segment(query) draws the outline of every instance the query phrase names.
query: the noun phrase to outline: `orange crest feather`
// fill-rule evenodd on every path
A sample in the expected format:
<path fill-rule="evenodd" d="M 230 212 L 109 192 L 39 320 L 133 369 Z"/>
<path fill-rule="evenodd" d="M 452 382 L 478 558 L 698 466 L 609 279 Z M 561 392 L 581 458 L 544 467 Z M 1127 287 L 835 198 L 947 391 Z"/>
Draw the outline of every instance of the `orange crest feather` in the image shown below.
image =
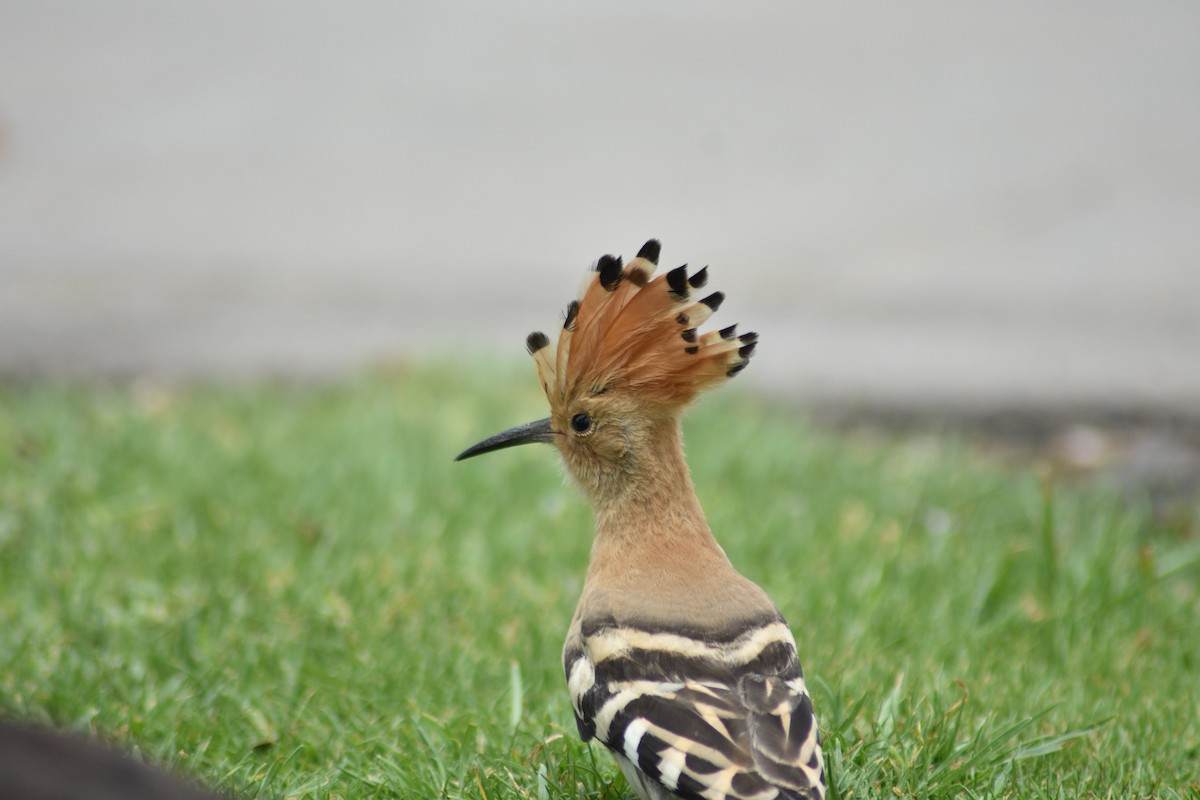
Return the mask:
<path fill-rule="evenodd" d="M 747 364 L 757 342 L 757 333 L 735 334 L 736 325 L 701 334 L 696 330 L 717 310 L 725 296 L 719 291 L 698 299 L 696 291 L 707 282 L 707 266 L 689 277 L 686 264 L 652 279 L 661 249 L 658 240 L 649 240 L 627 266 L 614 256 L 603 256 L 588 277 L 579 299 L 568 306 L 562 331 L 553 354 L 544 333 L 532 333 L 526 342 L 537 366 L 540 381 L 552 407 L 557 409 L 580 395 L 620 389 L 634 392 L 644 402 L 673 407 L 684 406 L 699 392 L 739 373 Z"/>

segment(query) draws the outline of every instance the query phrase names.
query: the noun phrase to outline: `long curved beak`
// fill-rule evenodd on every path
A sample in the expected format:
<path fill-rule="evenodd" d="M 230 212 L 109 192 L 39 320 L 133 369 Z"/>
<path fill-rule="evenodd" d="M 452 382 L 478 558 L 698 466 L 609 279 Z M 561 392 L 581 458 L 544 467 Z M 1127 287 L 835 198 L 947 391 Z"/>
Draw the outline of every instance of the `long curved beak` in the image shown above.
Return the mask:
<path fill-rule="evenodd" d="M 514 446 L 538 442 L 553 442 L 556 435 L 552 429 L 550 418 L 546 418 L 512 428 L 482 441 L 466 449 L 456 457 L 454 461 L 459 461 L 485 453 Z"/>

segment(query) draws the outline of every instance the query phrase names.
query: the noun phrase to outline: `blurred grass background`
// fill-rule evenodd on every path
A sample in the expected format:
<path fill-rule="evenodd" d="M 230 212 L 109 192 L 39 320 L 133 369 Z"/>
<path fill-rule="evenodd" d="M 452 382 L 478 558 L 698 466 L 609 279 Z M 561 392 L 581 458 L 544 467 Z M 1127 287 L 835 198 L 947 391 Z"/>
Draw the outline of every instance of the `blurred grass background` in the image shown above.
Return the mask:
<path fill-rule="evenodd" d="M 226 790 L 262 797 L 625 797 L 629 791 L 605 752 L 578 743 L 561 675 L 560 646 L 579 590 L 591 540 L 591 515 L 545 448 L 524 448 L 457 465 L 451 457 L 478 438 L 545 413 L 527 365 L 404 365 L 331 384 L 109 385 L 27 384 L 0 390 L 0 714 L 90 731 Z M 1200 545 L 1193 529 L 1159 525 L 1149 511 L 1098 486 L 1060 487 L 1033 468 L 1000 468 L 951 437 L 854 438 L 815 428 L 801 416 L 732 389 L 703 400 L 685 423 L 690 463 L 709 520 L 737 567 L 768 589 L 794 627 L 825 737 L 832 797 L 1196 797 L 1200 789 L 1200 636 Z"/>

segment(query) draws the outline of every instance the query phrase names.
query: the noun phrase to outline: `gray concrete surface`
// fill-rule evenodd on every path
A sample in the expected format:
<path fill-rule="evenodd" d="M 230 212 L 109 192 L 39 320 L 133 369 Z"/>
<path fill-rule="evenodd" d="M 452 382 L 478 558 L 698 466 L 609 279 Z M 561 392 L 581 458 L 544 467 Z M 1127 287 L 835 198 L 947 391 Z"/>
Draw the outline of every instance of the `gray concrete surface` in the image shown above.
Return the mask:
<path fill-rule="evenodd" d="M 720 317 L 756 328 L 764 335 L 750 381 L 816 402 L 914 407 L 1141 408 L 1192 414 L 1200 405 L 1200 6 L 1193 3 L 905 4 L 594 4 L 286 3 L 9 0 L 0 11 L 0 375 L 326 375 L 413 353 L 485 352 L 519 359 L 525 332 L 552 325 L 591 260 L 607 250 L 631 255 L 649 235 L 663 238 L 666 262 L 711 263 L 712 284 L 730 295 Z"/>

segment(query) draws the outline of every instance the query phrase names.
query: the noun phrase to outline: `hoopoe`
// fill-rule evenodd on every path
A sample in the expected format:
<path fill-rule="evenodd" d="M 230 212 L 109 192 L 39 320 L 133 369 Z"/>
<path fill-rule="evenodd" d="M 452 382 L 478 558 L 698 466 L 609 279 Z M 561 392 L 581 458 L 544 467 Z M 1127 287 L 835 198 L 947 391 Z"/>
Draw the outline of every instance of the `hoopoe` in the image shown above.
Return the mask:
<path fill-rule="evenodd" d="M 563 663 L 578 731 L 584 742 L 596 738 L 613 752 L 629 782 L 643 800 L 678 797 L 702 800 L 825 798 L 824 769 L 816 722 L 790 630 L 777 608 L 761 588 L 737 572 L 712 534 L 695 493 L 683 454 L 680 422 L 683 410 L 698 392 L 734 376 L 746 366 L 758 340 L 755 333 L 736 334 L 736 325 L 702 334 L 698 331 L 725 299 L 720 291 L 694 299 L 707 280 L 707 267 L 689 276 L 686 264 L 654 278 L 661 244 L 651 239 L 628 265 L 612 255 L 599 259 L 578 300 L 569 303 L 556 348 L 541 331 L 526 339 L 550 407 L 550 417 L 502 432 L 462 452 L 457 460 L 520 444 L 543 442 L 555 444 L 569 471 L 594 506 L 595 536 L 584 586 L 564 646 Z"/>

